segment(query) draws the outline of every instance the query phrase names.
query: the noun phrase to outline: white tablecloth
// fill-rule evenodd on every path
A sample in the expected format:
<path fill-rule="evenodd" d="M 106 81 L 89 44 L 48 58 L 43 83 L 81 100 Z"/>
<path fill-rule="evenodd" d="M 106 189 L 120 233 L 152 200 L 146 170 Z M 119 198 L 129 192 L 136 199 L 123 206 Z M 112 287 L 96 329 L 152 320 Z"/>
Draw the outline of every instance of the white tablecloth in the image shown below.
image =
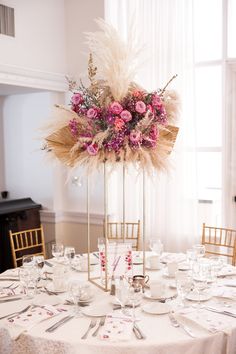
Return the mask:
<path fill-rule="evenodd" d="M 81 337 L 87 329 L 90 322 L 91 318 L 85 316 L 81 318 L 74 318 L 51 334 L 44 331 L 49 327 L 65 315 L 63 314 L 40 323 L 20 335 L 17 340 L 12 339 L 11 335 L 5 326 L 4 321 L 0 321 L 0 354 L 96 354 L 166 354 L 236 354 L 236 319 L 222 315 L 208 312 L 207 316 L 214 316 L 227 325 L 226 327 L 230 325 L 230 329 L 229 333 L 219 332 L 213 334 L 209 333 L 206 329 L 194 327 L 192 329 L 198 338 L 191 338 L 180 328 L 176 328 L 171 325 L 168 315 L 150 315 L 137 308 L 136 315 L 140 320 L 138 324 L 147 337 L 147 340 L 137 340 L 134 334 L 129 341 L 120 343 L 114 343 L 102 341 L 99 337 L 92 337 L 91 333 L 86 340 L 82 340 Z M 64 302 L 65 295 L 50 296 L 44 293 L 36 296 L 34 300 L 22 300 L 0 304 L 0 316 L 23 308 L 30 303 Z M 112 311 L 111 296 L 94 286 L 94 303 L 106 303 Z M 86 279 L 87 275 L 83 272 L 71 272 L 71 276 L 81 279 Z M 162 277 L 162 271 L 150 271 L 149 274 L 151 279 L 158 277 Z M 139 266 L 135 266 L 134 273 L 140 273 Z M 143 304 L 150 302 L 146 299 Z M 166 279 L 167 282 L 171 280 Z"/>

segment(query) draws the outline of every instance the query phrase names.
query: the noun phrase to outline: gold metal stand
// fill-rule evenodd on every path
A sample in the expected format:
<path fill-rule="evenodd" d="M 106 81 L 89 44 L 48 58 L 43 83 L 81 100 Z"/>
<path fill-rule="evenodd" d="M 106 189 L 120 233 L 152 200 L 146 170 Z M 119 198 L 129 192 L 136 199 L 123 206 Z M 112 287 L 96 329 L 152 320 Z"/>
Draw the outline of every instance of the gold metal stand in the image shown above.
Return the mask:
<path fill-rule="evenodd" d="M 88 281 L 89 281 L 101 289 L 105 291 L 109 291 L 108 266 L 107 252 L 108 238 L 108 183 L 107 162 L 104 162 L 103 175 L 104 173 L 104 225 L 105 247 L 105 273 L 104 286 L 101 282 L 101 277 L 91 277 L 90 256 L 91 247 L 90 246 L 91 242 L 90 235 L 90 179 L 88 175 L 87 179 L 87 237 L 88 245 L 87 243 L 88 255 Z M 146 224 L 145 211 L 146 207 L 145 202 L 146 202 L 145 193 L 145 181 L 146 177 L 143 169 L 142 183 L 143 181 L 143 211 L 142 209 L 143 215 L 143 233 L 142 231 L 143 236 L 142 240 L 143 252 L 143 274 L 145 277 L 145 266 L 146 262 L 145 258 L 146 236 Z M 123 218 L 123 233 L 122 238 L 125 243 L 125 229 L 126 211 L 125 207 L 126 173 L 126 165 L 124 161 L 123 166 Z"/>

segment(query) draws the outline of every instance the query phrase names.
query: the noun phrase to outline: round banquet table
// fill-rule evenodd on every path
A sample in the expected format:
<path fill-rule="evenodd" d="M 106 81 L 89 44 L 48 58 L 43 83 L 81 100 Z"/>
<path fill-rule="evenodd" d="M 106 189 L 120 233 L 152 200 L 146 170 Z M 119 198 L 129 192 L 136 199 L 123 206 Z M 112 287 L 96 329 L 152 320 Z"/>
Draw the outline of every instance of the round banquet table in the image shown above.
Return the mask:
<path fill-rule="evenodd" d="M 95 354 L 135 354 L 232 354 L 236 354 L 236 318 L 216 313 L 200 311 L 201 316 L 209 317 L 224 324 L 227 329 L 215 333 L 211 333 L 204 327 L 191 324 L 191 328 L 197 338 L 192 338 L 181 329 L 171 325 L 169 318 L 167 314 L 159 315 L 152 315 L 142 311 L 142 306 L 147 303 L 151 303 L 149 299 L 143 298 L 142 305 L 136 308 L 136 315 L 139 320 L 138 325 L 146 336 L 146 340 L 138 340 L 133 333 L 128 341 L 118 342 L 113 342 L 102 340 L 98 337 L 92 337 L 91 332 L 86 340 L 80 339 L 90 324 L 91 317 L 85 315 L 82 317 L 74 318 L 62 326 L 52 333 L 45 332 L 46 329 L 65 316 L 65 313 L 38 323 L 31 328 L 21 333 L 16 338 L 6 324 L 5 320 L 0 320 L 0 354 Z M 64 305 L 68 294 L 48 295 L 45 291 L 35 296 L 32 300 L 24 299 L 10 302 L 0 303 L 0 317 L 13 312 L 22 309 L 29 304 L 35 303 L 40 304 L 56 304 L 60 303 L 71 312 L 72 306 Z M 113 308 L 113 297 L 92 284 L 94 291 L 94 298 L 91 306 L 105 306 L 108 312 L 112 312 Z M 150 280 L 158 278 L 163 278 L 168 283 L 174 281 L 164 276 L 165 267 L 161 270 L 157 271 L 150 270 L 146 272 L 150 275 Z M 87 273 L 70 270 L 70 277 L 82 280 L 87 280 Z M 134 268 L 134 274 L 140 274 L 142 266 L 136 265 Z M 10 270 L 0 274 L 0 286 L 3 286 L 2 276 L 10 274 Z M 51 272 L 53 268 L 45 266 L 47 271 Z M 212 298 L 209 302 L 213 303 L 218 300 Z M 4 280 L 4 286 L 11 283 Z M 235 301 L 231 302 L 236 306 Z M 96 319 L 98 325 L 99 318 Z M 236 278 L 235 274 L 232 278 Z"/>

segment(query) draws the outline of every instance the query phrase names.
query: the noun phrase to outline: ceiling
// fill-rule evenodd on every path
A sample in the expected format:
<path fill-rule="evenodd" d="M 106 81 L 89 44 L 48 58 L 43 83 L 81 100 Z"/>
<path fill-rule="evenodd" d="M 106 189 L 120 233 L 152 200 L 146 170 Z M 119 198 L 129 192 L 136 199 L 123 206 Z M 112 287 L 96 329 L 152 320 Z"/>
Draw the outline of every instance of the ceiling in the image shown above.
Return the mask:
<path fill-rule="evenodd" d="M 40 92 L 44 91 L 42 89 L 38 89 L 27 87 L 11 85 L 4 84 L 0 84 L 0 96 L 12 95 L 17 94 L 24 94 L 29 93 Z"/>

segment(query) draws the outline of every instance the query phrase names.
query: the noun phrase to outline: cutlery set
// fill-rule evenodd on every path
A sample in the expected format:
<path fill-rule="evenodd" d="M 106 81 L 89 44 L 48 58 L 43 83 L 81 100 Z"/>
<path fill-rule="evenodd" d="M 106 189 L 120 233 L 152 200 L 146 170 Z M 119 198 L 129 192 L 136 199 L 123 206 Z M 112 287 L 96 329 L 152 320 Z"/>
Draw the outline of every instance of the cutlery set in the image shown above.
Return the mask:
<path fill-rule="evenodd" d="M 193 333 L 190 328 L 183 324 L 178 321 L 175 317 L 173 312 L 170 312 L 168 315 L 171 323 L 173 327 L 180 328 L 182 328 L 190 337 L 195 338 L 197 337 L 193 334 Z"/>

